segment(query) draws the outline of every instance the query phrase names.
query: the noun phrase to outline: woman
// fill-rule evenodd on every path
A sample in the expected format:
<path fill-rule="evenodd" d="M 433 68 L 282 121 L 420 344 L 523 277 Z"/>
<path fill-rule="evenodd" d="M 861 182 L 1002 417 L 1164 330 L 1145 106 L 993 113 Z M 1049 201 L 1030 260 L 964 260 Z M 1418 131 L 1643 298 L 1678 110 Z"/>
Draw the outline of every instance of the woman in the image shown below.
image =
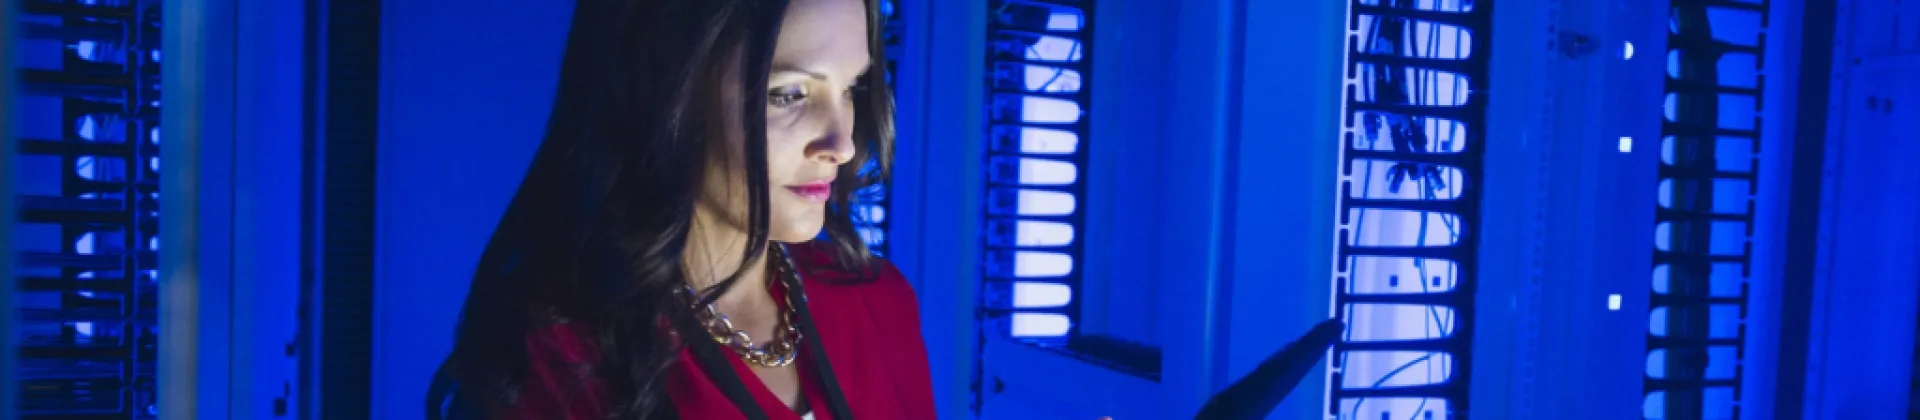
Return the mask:
<path fill-rule="evenodd" d="M 427 399 L 429 417 L 556 419 L 770 419 L 932 419 L 931 389 L 913 293 L 894 266 L 871 256 L 854 230 L 849 210 L 850 192 L 879 181 L 889 169 L 892 109 L 882 70 L 868 68 L 884 61 L 876 0 L 705 0 L 582 0 L 575 12 L 547 137 L 482 257 L 462 314 L 453 351 L 443 364 Z"/>

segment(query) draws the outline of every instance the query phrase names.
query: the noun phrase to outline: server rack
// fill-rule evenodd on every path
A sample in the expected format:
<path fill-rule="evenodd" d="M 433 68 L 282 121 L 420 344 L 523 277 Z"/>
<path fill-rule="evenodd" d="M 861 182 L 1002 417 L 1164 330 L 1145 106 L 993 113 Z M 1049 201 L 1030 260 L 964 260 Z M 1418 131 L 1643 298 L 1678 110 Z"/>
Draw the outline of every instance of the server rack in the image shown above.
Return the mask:
<path fill-rule="evenodd" d="M 1740 418 L 1741 368 L 1746 348 L 1749 284 L 1753 269 L 1753 239 L 1761 146 L 1761 89 L 1769 5 L 1768 1 L 1744 2 L 1673 0 L 1667 59 L 1665 118 L 1662 125 L 1661 154 L 1650 304 L 1645 408 L 1650 419 Z"/>
<path fill-rule="evenodd" d="M 1072 337 L 1083 265 L 1080 237 L 1084 236 L 1089 104 L 1090 52 L 1091 1 L 1054 0 L 1042 1 L 1009 0 L 988 2 L 987 85 L 986 182 L 982 298 L 984 332 L 1046 346 L 1066 346 Z"/>
<path fill-rule="evenodd" d="M 1347 330 L 1333 348 L 1324 412 L 1333 418 L 1456 418 L 1468 412 L 1478 254 L 1482 175 L 1487 132 L 1488 58 L 1491 52 L 1492 0 L 1354 0 L 1348 6 L 1345 96 L 1337 194 L 1333 316 L 1347 324 Z"/>
<path fill-rule="evenodd" d="M 19 26 L 20 128 L 16 131 L 19 157 L 14 248 L 20 263 L 17 317 L 21 340 L 18 382 L 23 393 L 17 413 L 23 418 L 139 419 L 155 417 L 156 315 L 158 245 L 159 105 L 161 2 L 156 0 L 29 0 L 20 5 L 18 18 L 6 24 Z"/>

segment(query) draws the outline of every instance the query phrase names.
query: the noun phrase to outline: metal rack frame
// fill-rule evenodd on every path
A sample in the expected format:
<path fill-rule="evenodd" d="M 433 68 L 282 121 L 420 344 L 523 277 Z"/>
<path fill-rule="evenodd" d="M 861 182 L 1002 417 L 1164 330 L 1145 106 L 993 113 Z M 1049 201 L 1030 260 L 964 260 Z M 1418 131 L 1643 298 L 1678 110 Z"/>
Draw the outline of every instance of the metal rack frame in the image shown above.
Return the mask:
<path fill-rule="evenodd" d="M 1364 404 L 1369 400 L 1412 401 L 1414 411 L 1435 411 L 1430 402 L 1444 403 L 1444 418 L 1464 417 L 1468 411 L 1478 267 L 1480 213 L 1485 149 L 1493 0 L 1353 0 L 1348 3 L 1348 43 L 1337 215 L 1333 316 L 1349 327 L 1332 349 L 1325 413 L 1335 418 L 1360 418 L 1366 413 L 1391 411 Z M 1418 217 L 1417 239 L 1411 244 L 1370 243 L 1366 217 L 1396 215 Z M 1395 323 L 1387 318 L 1397 309 L 1413 309 L 1428 315 L 1429 325 L 1425 336 L 1355 337 L 1355 331 Z M 1442 373 L 1419 384 L 1392 384 L 1400 374 L 1422 363 Z M 1373 358 L 1400 364 L 1381 373 L 1355 370 L 1354 357 Z M 1440 220 L 1450 233 L 1443 243 L 1430 244 L 1430 220 Z M 1437 45 L 1440 34 L 1415 34 L 1420 29 L 1452 32 L 1458 45 Z M 1375 193 L 1369 184 L 1376 176 L 1388 183 L 1385 193 Z M 1402 286 L 1402 274 L 1412 274 L 1408 286 Z"/>
<path fill-rule="evenodd" d="M 1644 389 L 1649 400 L 1660 398 L 1665 419 L 1719 418 L 1709 393 L 1728 392 L 1723 401 L 1732 418 L 1739 418 L 1742 374 L 1740 368 L 1746 349 L 1745 321 L 1752 270 L 1755 200 L 1761 143 L 1761 91 L 1769 2 L 1741 3 L 1705 0 L 1673 0 L 1671 10 L 1674 27 L 1668 35 L 1669 69 L 1665 84 L 1669 116 L 1661 125 L 1663 158 L 1658 172 L 1662 194 L 1657 200 L 1655 262 L 1649 317 L 1656 328 L 1648 333 L 1648 358 L 1660 361 L 1659 375 L 1647 374 Z M 1712 28 L 1725 11 L 1755 17 L 1760 24 L 1752 44 L 1717 39 Z M 1751 98 L 1753 115 L 1748 126 L 1723 126 L 1722 102 L 1725 98 Z M 1723 58 L 1749 56 L 1754 66 L 1751 79 L 1731 80 L 1722 72 Z M 1715 244 L 1727 229 L 1738 229 L 1739 249 L 1729 250 Z M 1730 377 L 1709 373 L 1709 365 L 1731 366 Z M 1730 153 L 1750 156 L 1744 161 L 1730 160 L 1728 148 L 1743 148 Z M 1732 325 L 1731 335 L 1714 325 Z"/>
<path fill-rule="evenodd" d="M 81 418 L 106 419 L 153 418 L 155 401 L 159 145 L 160 2 L 152 0 L 92 1 L 28 0 L 19 9 L 20 41 L 57 42 L 63 47 L 58 68 L 24 67 L 18 71 L 24 100 L 57 102 L 60 106 L 57 138 L 19 138 L 20 160 L 57 161 L 58 173 L 22 173 L 24 181 L 17 200 L 19 231 L 56 232 L 58 243 L 51 248 L 25 240 L 16 241 L 19 252 L 19 324 L 26 338 L 19 350 L 23 396 L 18 410 L 22 418 Z"/>
<path fill-rule="evenodd" d="M 1018 316 L 1065 317 L 1070 324 L 1080 308 L 1086 197 L 1089 121 L 1091 67 L 1092 2 L 1069 0 L 995 0 L 987 2 L 987 126 L 984 169 L 986 192 L 983 230 L 982 293 L 983 327 L 992 334 L 1010 337 Z M 1071 121 L 1027 122 L 1027 98 L 1073 104 L 1080 113 Z M 1016 289 L 1027 287 L 1070 287 L 1072 296 L 1064 305 L 1031 306 L 1015 301 Z M 1073 181 L 1055 185 L 1027 182 L 1023 177 L 1028 165 L 1072 165 Z M 1066 226 L 1071 236 L 1066 243 L 1019 243 L 1019 229 L 1044 225 L 1048 227 Z M 1037 199 L 1042 195 L 1064 199 L 1072 206 L 1063 214 L 1032 214 L 1022 211 L 1022 199 Z M 1019 273 L 1023 262 L 1067 258 L 1068 273 L 1035 275 Z M 1068 150 L 1060 150 L 1061 145 L 1053 143 L 1028 148 L 1027 129 L 1073 136 Z M 1074 334 L 1071 324 L 1065 334 L 1021 337 L 1023 341 L 1051 347 L 1064 346 Z M 1074 9 L 1080 18 L 1071 29 L 1050 29 L 1055 10 Z M 1037 88 L 1028 87 L 1028 72 L 1052 69 L 1054 77 Z M 1064 56 L 1052 57 L 1053 51 L 1040 52 L 1046 41 L 1073 42 Z"/>

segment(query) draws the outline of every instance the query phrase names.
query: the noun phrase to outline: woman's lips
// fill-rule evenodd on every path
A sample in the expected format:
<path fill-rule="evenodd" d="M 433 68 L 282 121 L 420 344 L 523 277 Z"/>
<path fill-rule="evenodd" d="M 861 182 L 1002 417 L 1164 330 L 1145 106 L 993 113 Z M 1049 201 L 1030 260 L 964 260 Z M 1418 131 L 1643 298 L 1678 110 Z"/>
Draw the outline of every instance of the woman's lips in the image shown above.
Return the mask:
<path fill-rule="evenodd" d="M 787 186 L 785 187 L 801 198 L 806 200 L 820 202 L 826 202 L 830 198 L 832 191 L 831 181 L 817 181 Z"/>

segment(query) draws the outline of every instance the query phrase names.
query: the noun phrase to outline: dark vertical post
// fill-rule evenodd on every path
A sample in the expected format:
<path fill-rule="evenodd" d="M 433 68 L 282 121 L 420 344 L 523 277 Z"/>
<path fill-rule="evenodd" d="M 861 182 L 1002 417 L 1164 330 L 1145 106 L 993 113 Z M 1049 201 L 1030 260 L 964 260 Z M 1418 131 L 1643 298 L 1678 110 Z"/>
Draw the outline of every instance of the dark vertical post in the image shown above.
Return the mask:
<path fill-rule="evenodd" d="M 1803 411 L 1812 303 L 1819 240 L 1822 187 L 1828 127 L 1828 101 L 1831 84 L 1835 27 L 1836 1 L 1806 1 L 1800 18 L 1802 22 L 1799 97 L 1802 104 L 1799 108 L 1793 139 L 1790 197 L 1796 197 L 1789 204 L 1785 256 L 1797 256 L 1786 259 L 1781 279 L 1781 307 L 1776 388 L 1773 412 L 1781 418 L 1799 418 Z"/>
<path fill-rule="evenodd" d="M 17 41 L 14 33 L 17 3 L 10 0 L 0 0 L 0 47 L 0 85 L 0 144 L 5 144 L 0 149 L 0 209 L 5 212 L 0 214 L 0 308 L 10 308 L 0 311 L 0 378 L 0 406 L 0 418 L 17 418 L 15 400 L 20 392 L 16 387 L 20 377 L 16 357 L 16 310 L 15 295 L 19 289 L 14 277 L 13 267 L 16 253 L 12 242 L 16 208 L 13 183 L 19 178 L 19 170 L 14 158 L 17 134 L 14 121 L 21 121 L 13 109 L 13 101 L 19 86 L 16 78 L 15 55 Z"/>
<path fill-rule="evenodd" d="M 319 117 L 312 122 L 321 130 L 313 149 L 320 154 L 319 171 L 312 181 L 318 199 L 315 235 L 317 280 L 308 306 L 319 313 L 318 325 L 309 324 L 317 365 L 319 399 L 306 401 L 320 419 L 362 419 L 370 417 L 372 346 L 375 170 L 378 124 L 381 1 L 377 0 L 318 0 L 322 5 L 317 85 Z"/>

